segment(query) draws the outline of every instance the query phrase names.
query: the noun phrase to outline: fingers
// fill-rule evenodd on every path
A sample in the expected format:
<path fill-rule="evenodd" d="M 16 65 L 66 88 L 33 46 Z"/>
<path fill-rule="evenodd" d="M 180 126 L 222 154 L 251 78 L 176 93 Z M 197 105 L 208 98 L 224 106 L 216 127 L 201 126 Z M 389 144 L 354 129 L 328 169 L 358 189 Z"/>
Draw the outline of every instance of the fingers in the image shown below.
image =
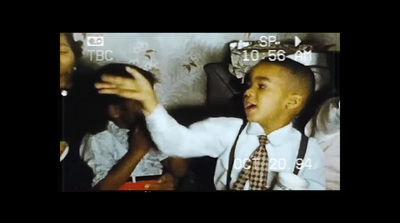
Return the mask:
<path fill-rule="evenodd" d="M 102 82 L 97 82 L 99 83 L 95 83 L 95 87 L 98 89 L 109 89 L 116 88 L 116 85 L 114 84 Z"/>
<path fill-rule="evenodd" d="M 95 86 L 97 89 L 110 88 L 117 88 L 131 90 L 137 90 L 138 86 L 137 85 L 136 80 L 129 78 L 120 77 L 116 76 L 112 76 L 105 74 L 104 73 L 101 77 L 101 78 L 103 82 L 97 83 L 96 82 Z"/>
<path fill-rule="evenodd" d="M 147 79 L 139 72 L 137 70 L 127 66 L 126 69 L 127 72 L 131 74 L 134 78 L 140 82 L 144 82 L 143 81 L 147 82 Z"/>
<path fill-rule="evenodd" d="M 149 184 L 145 185 L 145 189 L 152 190 L 163 190 L 162 185 L 158 183 L 154 183 L 156 184 Z"/>
<path fill-rule="evenodd" d="M 150 190 L 174 190 L 174 184 L 171 182 L 165 182 L 163 183 L 159 183 L 149 184 L 145 185 L 145 189 Z"/>
<path fill-rule="evenodd" d="M 167 173 L 160 177 L 160 178 L 157 183 L 151 184 L 149 184 L 145 185 L 145 188 L 151 190 L 173 190 L 175 189 L 174 185 L 174 181 L 173 176 Z"/>
<path fill-rule="evenodd" d="M 158 181 L 158 183 L 160 183 L 171 182 L 169 181 L 173 182 L 173 176 L 169 173 L 164 173 L 166 174 L 162 175 Z"/>
<path fill-rule="evenodd" d="M 126 66 L 126 71 L 130 73 L 134 78 L 127 78 L 115 76 L 112 76 L 105 74 L 102 75 L 102 83 L 96 83 L 95 86 L 100 94 L 112 94 L 117 95 L 124 98 L 132 99 L 140 101 L 143 105 L 143 111 L 144 115 L 148 115 L 152 113 L 158 104 L 158 100 L 153 88 L 151 84 L 141 73 L 134 69 Z"/>
<path fill-rule="evenodd" d="M 130 99 L 137 100 L 141 101 L 142 99 L 142 94 L 139 93 L 135 91 L 130 90 L 126 90 L 118 88 L 111 88 L 109 89 L 102 89 L 97 92 L 100 94 L 112 94 L 117 95 L 124 98 Z"/>
<path fill-rule="evenodd" d="M 126 67 L 126 71 L 130 73 L 134 78 L 135 79 L 117 76 L 112 76 L 107 74 L 103 74 L 100 79 L 104 82 L 96 83 L 95 86 L 96 88 L 101 90 L 102 89 L 113 89 L 115 88 L 125 90 L 135 91 L 139 91 L 145 89 L 149 87 L 151 88 L 150 84 L 146 78 L 140 73 L 136 70 L 132 68 L 128 67 Z"/>
<path fill-rule="evenodd" d="M 149 81 L 140 73 L 136 70 L 132 68 L 128 67 L 126 67 L 126 71 L 132 75 L 134 79 L 130 78 L 123 77 L 117 76 L 113 76 L 105 74 L 104 73 L 101 77 L 102 81 L 111 83 L 115 85 L 121 86 L 125 86 L 130 81 L 135 80 L 141 84 Z"/>
<path fill-rule="evenodd" d="M 131 78 L 127 78 L 118 76 L 112 76 L 107 74 L 103 74 L 101 77 L 102 81 L 107 82 L 114 83 L 112 84 L 119 85 L 124 85 L 128 79 L 129 81 L 130 79 Z"/>
<path fill-rule="evenodd" d="M 129 73 L 135 78 L 137 86 L 138 87 L 148 90 L 152 89 L 152 87 L 148 79 L 146 79 L 143 75 L 143 74 L 132 68 L 128 67 L 126 67 L 126 71 Z"/>

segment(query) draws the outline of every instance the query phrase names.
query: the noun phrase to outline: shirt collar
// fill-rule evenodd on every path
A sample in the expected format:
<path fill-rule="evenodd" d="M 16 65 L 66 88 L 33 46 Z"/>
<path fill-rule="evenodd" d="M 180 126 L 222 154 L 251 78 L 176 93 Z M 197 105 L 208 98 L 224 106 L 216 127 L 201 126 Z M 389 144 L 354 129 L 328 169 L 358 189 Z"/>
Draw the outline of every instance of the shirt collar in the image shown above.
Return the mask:
<path fill-rule="evenodd" d="M 268 141 L 269 141 L 271 145 L 275 146 L 281 144 L 286 141 L 287 141 L 293 128 L 293 124 L 289 122 L 289 124 L 271 132 L 271 133 L 267 135 Z M 249 122 L 247 128 L 246 133 L 250 135 L 266 135 L 263 129 L 259 123 L 251 122 Z"/>
<path fill-rule="evenodd" d="M 118 127 L 114 122 L 110 121 L 109 121 L 107 126 L 107 130 L 113 135 L 122 143 L 127 141 L 128 139 L 128 135 L 129 129 L 126 129 Z"/>

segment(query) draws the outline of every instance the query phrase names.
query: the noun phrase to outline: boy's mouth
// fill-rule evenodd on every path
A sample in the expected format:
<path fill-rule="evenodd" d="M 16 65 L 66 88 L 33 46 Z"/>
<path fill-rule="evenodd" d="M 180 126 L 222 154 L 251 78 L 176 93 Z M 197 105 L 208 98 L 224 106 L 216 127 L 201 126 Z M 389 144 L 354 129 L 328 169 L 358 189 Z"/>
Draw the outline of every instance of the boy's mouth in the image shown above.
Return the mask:
<path fill-rule="evenodd" d="M 245 110 L 249 112 L 254 110 L 257 106 L 254 104 L 250 102 L 247 102 L 246 100 L 245 105 Z"/>

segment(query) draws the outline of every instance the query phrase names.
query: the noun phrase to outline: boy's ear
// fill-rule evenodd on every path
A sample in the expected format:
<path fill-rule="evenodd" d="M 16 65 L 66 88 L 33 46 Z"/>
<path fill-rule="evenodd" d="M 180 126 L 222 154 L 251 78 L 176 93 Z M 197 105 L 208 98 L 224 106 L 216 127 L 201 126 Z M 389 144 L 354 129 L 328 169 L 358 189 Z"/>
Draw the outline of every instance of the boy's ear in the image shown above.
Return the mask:
<path fill-rule="evenodd" d="M 108 113 L 111 118 L 118 118 L 120 115 L 120 110 L 118 106 L 116 105 L 109 105 L 108 108 Z"/>
<path fill-rule="evenodd" d="M 303 96 L 297 94 L 293 94 L 289 96 L 287 102 L 286 100 L 285 108 L 288 109 L 295 109 L 299 107 L 302 103 L 303 99 Z"/>

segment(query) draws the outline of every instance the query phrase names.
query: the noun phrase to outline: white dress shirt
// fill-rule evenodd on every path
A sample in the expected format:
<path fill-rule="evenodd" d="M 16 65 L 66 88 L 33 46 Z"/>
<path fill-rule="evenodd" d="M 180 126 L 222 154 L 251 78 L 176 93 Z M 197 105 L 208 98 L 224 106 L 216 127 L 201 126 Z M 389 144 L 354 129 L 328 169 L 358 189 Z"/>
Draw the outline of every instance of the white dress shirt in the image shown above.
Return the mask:
<path fill-rule="evenodd" d="M 105 177 L 107 176 L 109 170 L 127 153 L 129 144 L 127 134 L 129 130 L 120 128 L 111 121 L 109 122 L 106 130 L 94 135 L 88 134 L 83 138 L 80 149 L 80 157 L 90 166 L 93 171 L 94 175 L 92 186 L 94 186 Z M 134 182 L 136 177 L 141 176 L 162 175 L 163 167 L 161 161 L 168 156 L 159 151 L 152 149 L 148 152 L 137 165 L 131 175 Z"/>
<path fill-rule="evenodd" d="M 162 106 L 158 105 L 151 115 L 146 116 L 148 128 L 154 141 L 160 150 L 171 156 L 179 156 L 185 158 L 207 156 L 218 158 L 214 176 L 214 183 L 217 190 L 225 190 L 230 151 L 242 123 L 242 119 L 225 117 L 215 118 L 210 118 L 193 124 L 188 128 L 179 124 L 176 120 L 172 118 Z M 286 126 L 274 131 L 267 135 L 269 142 L 266 147 L 269 158 L 269 163 L 268 186 L 272 182 L 272 171 L 281 172 L 293 172 L 298 152 L 301 137 L 301 133 L 294 129 L 291 123 Z M 235 154 L 235 161 L 231 175 L 231 183 L 230 187 L 232 188 L 242 168 L 247 160 L 259 145 L 258 135 L 265 135 L 263 128 L 257 123 L 248 123 L 242 132 L 237 143 Z M 308 160 L 302 168 L 299 172 L 299 176 L 307 180 L 309 184 L 308 189 L 315 190 L 325 190 L 325 174 L 323 166 L 323 152 L 319 147 L 315 139 L 310 138 L 308 144 L 307 151 L 304 160 Z M 245 190 L 249 189 L 248 183 L 246 183 Z"/>
<path fill-rule="evenodd" d="M 305 128 L 305 134 L 315 138 L 324 152 L 325 158 L 325 165 L 327 190 L 340 190 L 340 97 L 335 97 L 327 100 L 323 103 L 316 114 L 307 124 Z"/>

